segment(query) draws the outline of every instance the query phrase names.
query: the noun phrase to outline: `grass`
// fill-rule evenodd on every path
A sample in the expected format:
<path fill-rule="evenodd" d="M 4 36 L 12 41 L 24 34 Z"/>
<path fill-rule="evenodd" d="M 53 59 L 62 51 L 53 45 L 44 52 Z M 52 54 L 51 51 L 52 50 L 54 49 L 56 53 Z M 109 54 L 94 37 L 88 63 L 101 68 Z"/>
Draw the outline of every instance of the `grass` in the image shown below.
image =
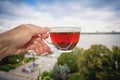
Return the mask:
<path fill-rule="evenodd" d="M 12 64 L 5 64 L 0 66 L 0 70 L 2 71 L 6 71 L 7 72 L 20 66 L 23 65 L 22 62 L 18 62 L 20 63 Z M 26 63 L 28 63 L 34 59 L 32 58 L 25 58 L 24 61 Z"/>
<path fill-rule="evenodd" d="M 77 72 L 78 73 L 72 73 L 70 76 L 70 80 L 86 80 L 83 76 L 82 74 L 81 76 L 81 74 Z"/>
<path fill-rule="evenodd" d="M 2 71 L 6 71 L 7 72 L 11 70 L 12 69 L 14 69 L 22 65 L 22 63 L 19 63 L 15 64 L 7 64 L 0 66 L 0 70 Z"/>
<path fill-rule="evenodd" d="M 32 61 L 33 59 L 33 57 L 29 57 L 31 58 L 26 58 L 24 59 L 24 63 L 28 63 Z"/>
<path fill-rule="evenodd" d="M 70 76 L 70 80 L 80 80 L 80 74 L 78 73 L 72 73 Z"/>

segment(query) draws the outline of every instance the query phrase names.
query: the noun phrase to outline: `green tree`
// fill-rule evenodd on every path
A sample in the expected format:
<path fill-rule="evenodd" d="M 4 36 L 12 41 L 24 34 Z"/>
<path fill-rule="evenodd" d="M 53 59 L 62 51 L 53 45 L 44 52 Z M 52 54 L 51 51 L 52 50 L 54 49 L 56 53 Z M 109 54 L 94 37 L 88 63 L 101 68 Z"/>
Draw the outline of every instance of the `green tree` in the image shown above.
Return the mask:
<path fill-rule="evenodd" d="M 47 76 L 49 76 L 49 72 L 48 71 L 44 71 L 41 76 L 41 79 L 43 79 Z"/>
<path fill-rule="evenodd" d="M 45 76 L 43 80 L 51 80 L 50 77 L 51 76 Z"/>
<path fill-rule="evenodd" d="M 120 54 L 119 56 L 120 52 L 118 48 L 117 49 L 114 47 L 113 46 L 113 51 L 110 51 L 106 46 L 100 45 L 93 45 L 87 50 L 85 50 L 84 54 L 81 55 L 78 61 L 78 63 L 80 74 L 83 74 L 86 78 L 88 80 L 108 80 L 113 79 L 111 80 L 116 80 L 120 79 L 120 78 L 116 76 L 120 76 L 120 70 L 117 68 L 116 70 L 115 66 L 115 62 L 116 60 L 118 65 L 119 64 Z M 117 55 L 117 56 L 114 55 L 118 54 Z"/>
<path fill-rule="evenodd" d="M 112 59 L 113 59 L 111 65 L 112 63 L 112 70 L 110 76 L 109 74 L 110 79 L 112 76 L 112 78 L 116 78 L 117 79 L 115 80 L 120 79 L 120 47 L 116 46 L 113 46 L 112 49 L 112 56 L 113 54 Z"/>
<path fill-rule="evenodd" d="M 79 58 L 81 54 L 85 53 L 84 52 L 84 49 L 83 48 L 75 47 L 72 52 L 74 54 Z"/>
<path fill-rule="evenodd" d="M 55 80 L 67 80 L 65 79 L 69 78 L 69 74 L 70 70 L 68 66 L 66 64 L 64 65 L 58 65 L 56 64 L 53 69 L 53 73 L 51 77 Z"/>
<path fill-rule="evenodd" d="M 70 68 L 71 72 L 74 72 L 78 70 L 77 63 L 77 57 L 74 53 L 73 55 L 73 52 L 69 53 L 62 53 L 60 57 L 58 59 L 57 63 L 58 65 L 62 65 L 67 64 L 68 67 Z"/>

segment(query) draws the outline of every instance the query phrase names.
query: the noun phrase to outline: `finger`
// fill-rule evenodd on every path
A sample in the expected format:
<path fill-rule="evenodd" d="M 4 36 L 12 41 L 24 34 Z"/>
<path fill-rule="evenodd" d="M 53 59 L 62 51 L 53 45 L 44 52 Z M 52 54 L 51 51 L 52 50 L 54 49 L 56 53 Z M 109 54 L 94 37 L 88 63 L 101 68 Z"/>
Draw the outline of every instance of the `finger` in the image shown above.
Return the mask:
<path fill-rule="evenodd" d="M 43 53 L 43 49 L 42 46 L 39 46 L 35 47 L 34 51 L 35 50 L 37 54 L 42 54 Z"/>
<path fill-rule="evenodd" d="M 39 44 L 42 40 L 41 36 L 38 36 L 36 39 L 36 40 Z"/>
<path fill-rule="evenodd" d="M 33 45 L 34 45 L 34 49 L 37 53 L 38 54 L 44 53 L 43 52 L 43 45 L 41 44 L 42 40 L 41 37 L 37 37 L 39 38 L 36 38 L 36 40 Z"/>
<path fill-rule="evenodd" d="M 42 39 L 46 39 L 50 36 L 48 35 L 50 34 L 46 33 L 42 35 L 41 34 Z"/>
<path fill-rule="evenodd" d="M 28 45 L 30 46 L 26 49 L 28 50 L 29 49 L 33 50 L 38 54 L 42 54 L 46 52 L 50 52 L 51 50 L 48 46 L 41 38 L 42 37 L 38 37 L 34 38 L 34 41 L 32 40 L 33 41 L 31 45 Z"/>
<path fill-rule="evenodd" d="M 43 48 L 44 53 L 45 52 L 49 52 L 51 50 L 49 46 L 43 41 L 42 40 L 41 44 Z"/>
<path fill-rule="evenodd" d="M 29 49 L 32 50 L 34 50 L 34 45 L 31 45 Z"/>
<path fill-rule="evenodd" d="M 45 41 L 41 41 L 37 43 L 39 44 L 38 45 L 34 45 L 34 48 L 38 55 L 39 54 L 44 54 L 46 52 L 50 52 L 50 48 L 43 42 Z"/>
<path fill-rule="evenodd" d="M 39 54 L 43 53 L 43 48 L 41 44 L 39 44 L 38 48 L 38 52 Z"/>

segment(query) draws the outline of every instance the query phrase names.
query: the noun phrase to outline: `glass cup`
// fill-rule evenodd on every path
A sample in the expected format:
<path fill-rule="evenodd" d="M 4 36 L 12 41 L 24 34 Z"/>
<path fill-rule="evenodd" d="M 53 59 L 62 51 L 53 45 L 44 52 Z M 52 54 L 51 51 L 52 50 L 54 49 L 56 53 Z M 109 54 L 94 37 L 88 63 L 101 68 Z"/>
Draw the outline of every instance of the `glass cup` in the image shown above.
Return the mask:
<path fill-rule="evenodd" d="M 77 44 L 79 40 L 80 36 L 80 27 L 51 27 L 50 30 L 49 34 L 50 34 L 51 43 L 58 49 L 56 50 L 59 50 L 61 52 L 71 52 L 73 49 L 73 47 L 74 49 Z"/>

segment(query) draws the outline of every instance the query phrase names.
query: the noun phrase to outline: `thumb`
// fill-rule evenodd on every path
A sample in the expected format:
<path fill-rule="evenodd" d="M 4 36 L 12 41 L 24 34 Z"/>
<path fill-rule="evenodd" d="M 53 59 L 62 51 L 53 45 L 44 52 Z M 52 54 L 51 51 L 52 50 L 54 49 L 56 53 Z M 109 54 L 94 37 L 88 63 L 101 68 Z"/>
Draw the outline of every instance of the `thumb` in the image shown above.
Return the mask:
<path fill-rule="evenodd" d="M 40 34 L 41 35 L 46 33 L 49 32 L 49 28 L 45 27 L 41 27 L 36 25 L 30 24 L 27 25 L 30 27 L 30 28 L 33 35 L 34 36 Z"/>

